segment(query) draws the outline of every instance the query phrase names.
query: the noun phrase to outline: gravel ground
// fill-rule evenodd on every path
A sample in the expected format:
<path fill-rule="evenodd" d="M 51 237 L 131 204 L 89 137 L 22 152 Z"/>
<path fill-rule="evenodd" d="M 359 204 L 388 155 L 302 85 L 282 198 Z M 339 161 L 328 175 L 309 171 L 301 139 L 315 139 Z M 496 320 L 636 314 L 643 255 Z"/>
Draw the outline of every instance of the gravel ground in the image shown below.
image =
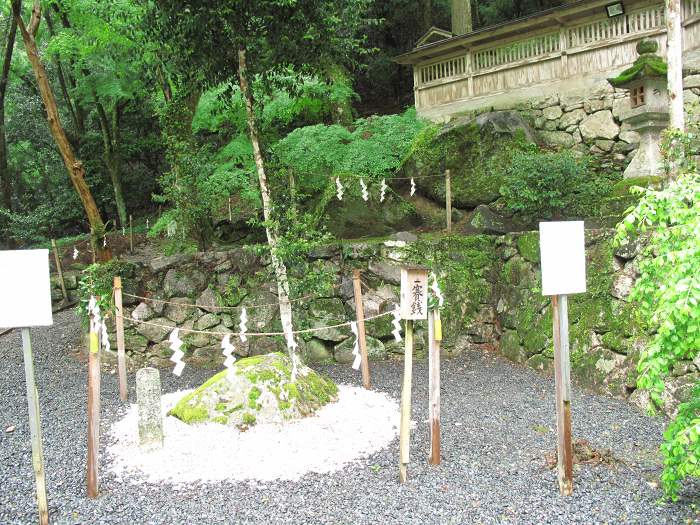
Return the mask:
<path fill-rule="evenodd" d="M 214 482 L 251 480 L 270 481 L 282 480 L 297 481 L 310 472 L 325 473 L 337 472 L 352 462 L 387 448 L 398 434 L 400 412 L 398 403 L 387 394 L 355 386 L 339 385 L 338 400 L 321 408 L 314 416 L 281 424 L 259 424 L 245 431 L 215 423 L 189 425 L 167 414 L 191 389 L 162 395 L 162 409 L 164 416 L 164 448 L 153 452 L 140 451 L 138 443 L 138 408 L 134 403 L 122 419 L 114 423 L 106 440 L 115 442 L 106 450 L 109 469 L 122 479 L 128 479 L 136 474 L 150 482 L 169 481 L 187 484 L 198 481 Z"/>
<path fill-rule="evenodd" d="M 298 481 L 199 483 L 182 484 L 148 483 L 138 478 L 119 480 L 102 465 L 101 497 L 93 502 L 85 498 L 86 367 L 71 356 L 80 331 L 72 311 L 56 315 L 53 328 L 32 330 L 42 416 L 50 513 L 53 524 L 352 524 L 429 524 L 530 523 L 593 524 L 601 523 L 675 524 L 700 522 L 700 518 L 689 500 L 676 504 L 659 504 L 657 448 L 661 438 L 663 421 L 642 416 L 625 402 L 587 394 L 574 387 L 573 413 L 575 437 L 587 439 L 594 447 L 609 448 L 625 463 L 598 466 L 584 465 L 575 470 L 575 494 L 567 499 L 559 497 L 555 473 L 545 468 L 544 455 L 555 448 L 553 381 L 494 356 L 472 352 L 443 364 L 442 416 L 443 464 L 437 467 L 428 465 L 427 388 L 427 361 L 418 361 L 414 371 L 414 418 L 418 424 L 412 435 L 412 458 L 407 485 L 397 484 L 398 440 L 394 440 L 390 446 L 333 474 L 308 474 Z M 0 407 L 0 524 L 35 524 L 36 514 L 20 336 L 15 332 L 0 338 Z M 116 376 L 102 375 L 103 436 L 112 424 L 125 415 L 126 407 L 119 402 Z M 398 399 L 403 366 L 397 361 L 373 364 L 372 375 L 375 388 Z M 162 373 L 165 393 L 196 386 L 211 373 L 187 367 L 181 378 Z M 359 384 L 360 376 L 348 367 L 329 367 L 324 370 L 340 383 Z M 3 432 L 9 425 L 17 426 L 13 433 Z M 687 492 L 697 498 L 697 485 Z M 133 397 L 133 379 L 130 375 L 130 393 Z"/>

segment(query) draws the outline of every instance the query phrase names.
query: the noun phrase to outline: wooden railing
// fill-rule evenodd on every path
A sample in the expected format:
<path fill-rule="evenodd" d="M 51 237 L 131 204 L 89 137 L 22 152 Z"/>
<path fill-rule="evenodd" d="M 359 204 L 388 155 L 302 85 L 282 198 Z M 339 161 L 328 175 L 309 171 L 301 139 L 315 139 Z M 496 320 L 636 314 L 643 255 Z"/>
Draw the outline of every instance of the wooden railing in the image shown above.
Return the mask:
<path fill-rule="evenodd" d="M 631 63 L 636 57 L 632 43 L 642 37 L 661 37 L 665 31 L 664 3 L 660 2 L 614 18 L 603 18 L 591 20 L 572 26 L 562 26 L 554 31 L 526 36 L 510 42 L 471 48 L 459 55 L 416 66 L 415 70 L 416 104 L 420 108 L 442 104 L 455 100 L 578 75 Z M 700 20 L 700 0 L 686 0 L 683 4 L 685 25 Z M 694 31 L 687 37 L 700 46 L 700 31 Z M 598 49 L 598 56 L 590 55 L 590 51 Z"/>

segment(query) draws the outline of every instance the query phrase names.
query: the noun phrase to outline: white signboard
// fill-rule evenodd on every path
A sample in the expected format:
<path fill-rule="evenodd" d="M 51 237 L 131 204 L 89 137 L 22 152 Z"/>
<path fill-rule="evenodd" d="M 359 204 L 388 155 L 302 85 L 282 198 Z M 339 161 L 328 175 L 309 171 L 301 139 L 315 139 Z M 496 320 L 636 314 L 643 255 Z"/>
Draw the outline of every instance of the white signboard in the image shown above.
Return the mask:
<path fill-rule="evenodd" d="M 586 266 L 584 236 L 584 223 L 580 221 L 569 221 L 567 222 L 546 222 L 540 223 L 540 241 L 542 284 L 542 294 L 548 296 L 582 293 L 586 291 Z"/>
<path fill-rule="evenodd" d="M 402 268 L 401 275 L 401 290 L 400 301 L 401 317 L 405 320 L 422 320 L 427 319 L 428 309 L 428 273 L 427 269 L 421 268 Z"/>
<path fill-rule="evenodd" d="M 42 326 L 53 325 L 52 316 L 50 279 L 49 266 L 49 251 L 44 248 L 39 250 L 22 250 L 0 251 L 0 327 L 7 328 Z"/>

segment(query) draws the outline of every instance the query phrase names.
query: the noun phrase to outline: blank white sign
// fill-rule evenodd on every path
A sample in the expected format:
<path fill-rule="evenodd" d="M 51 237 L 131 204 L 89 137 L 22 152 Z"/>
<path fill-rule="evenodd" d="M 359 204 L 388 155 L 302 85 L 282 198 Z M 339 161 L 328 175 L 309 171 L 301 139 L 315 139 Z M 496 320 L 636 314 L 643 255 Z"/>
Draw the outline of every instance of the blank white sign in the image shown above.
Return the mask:
<path fill-rule="evenodd" d="M 542 284 L 542 295 L 566 295 L 586 292 L 586 268 L 584 230 L 584 223 L 580 221 L 568 221 L 566 222 L 546 222 L 540 223 L 540 241 Z"/>
<path fill-rule="evenodd" d="M 0 251 L 0 327 L 7 328 L 42 326 L 52 325 L 51 291 L 49 267 L 49 252 L 46 248 L 37 250 L 22 250 Z"/>

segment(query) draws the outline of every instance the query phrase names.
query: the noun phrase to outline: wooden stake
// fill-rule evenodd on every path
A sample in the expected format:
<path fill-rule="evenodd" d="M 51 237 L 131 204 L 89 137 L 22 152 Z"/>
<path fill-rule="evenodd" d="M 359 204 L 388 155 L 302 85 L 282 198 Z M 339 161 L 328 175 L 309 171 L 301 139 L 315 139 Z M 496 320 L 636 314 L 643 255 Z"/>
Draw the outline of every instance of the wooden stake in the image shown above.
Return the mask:
<path fill-rule="evenodd" d="M 133 252 L 133 226 L 132 215 L 129 215 L 129 236 L 130 248 L 130 252 Z"/>
<path fill-rule="evenodd" d="M 439 310 L 429 311 L 428 317 L 429 335 L 429 411 L 431 452 L 430 454 L 429 463 L 433 465 L 438 465 L 441 461 L 441 441 L 440 418 L 440 346 L 442 338 L 441 322 Z"/>
<path fill-rule="evenodd" d="M 99 342 L 98 334 L 92 331 L 92 326 L 89 335 L 88 380 L 88 441 L 87 446 L 88 450 L 87 455 L 87 494 L 89 498 L 93 499 L 97 497 L 99 492 L 98 487 L 99 430 L 100 424 L 100 365 Z"/>
<path fill-rule="evenodd" d="M 228 202 L 228 208 L 229 218 L 229 222 L 232 223 L 232 210 L 231 197 L 229 197 Z"/>
<path fill-rule="evenodd" d="M 358 269 L 353 269 L 353 278 L 354 296 L 358 329 L 358 334 L 361 358 L 361 367 L 363 382 L 364 389 L 370 389 L 370 375 L 367 348 L 366 345 L 366 337 L 364 321 L 364 312 L 361 285 L 361 271 Z"/>
<path fill-rule="evenodd" d="M 114 290 L 115 308 L 116 312 L 115 319 L 118 356 L 117 354 L 118 364 L 119 388 L 121 401 L 127 402 L 128 398 L 125 351 L 124 334 L 123 312 L 122 289 L 121 276 L 114 276 Z"/>
<path fill-rule="evenodd" d="M 412 378 L 413 327 L 413 320 L 406 320 L 405 331 L 404 375 L 401 402 L 400 437 L 400 455 L 399 478 L 401 484 L 406 483 L 407 479 L 407 471 L 409 462 L 410 440 L 411 402 Z"/>
<path fill-rule="evenodd" d="M 568 316 L 568 303 L 566 294 L 552 297 L 553 319 L 555 380 L 557 424 L 557 468 L 560 494 L 567 496 L 573 494 L 573 459 L 571 405 L 570 370 L 569 351 Z"/>
<path fill-rule="evenodd" d="M 69 299 L 62 268 L 60 257 L 55 240 L 53 238 L 51 241 L 52 250 L 54 254 L 54 257 L 60 285 L 63 296 L 62 304 L 68 303 Z"/>
<path fill-rule="evenodd" d="M 452 213 L 451 190 L 451 173 L 449 169 L 445 170 L 446 206 L 446 222 L 447 234 L 451 233 L 452 229 Z"/>
<path fill-rule="evenodd" d="M 35 378 L 30 332 L 29 328 L 21 328 L 22 337 L 27 395 L 32 452 L 32 462 L 35 476 L 40 525 L 48 525 L 49 520 L 46 490 L 41 427 L 38 394 Z"/>
<path fill-rule="evenodd" d="M 92 227 L 90 230 L 90 244 L 92 255 L 92 263 L 95 264 L 97 259 L 96 256 L 96 245 L 94 229 Z"/>

